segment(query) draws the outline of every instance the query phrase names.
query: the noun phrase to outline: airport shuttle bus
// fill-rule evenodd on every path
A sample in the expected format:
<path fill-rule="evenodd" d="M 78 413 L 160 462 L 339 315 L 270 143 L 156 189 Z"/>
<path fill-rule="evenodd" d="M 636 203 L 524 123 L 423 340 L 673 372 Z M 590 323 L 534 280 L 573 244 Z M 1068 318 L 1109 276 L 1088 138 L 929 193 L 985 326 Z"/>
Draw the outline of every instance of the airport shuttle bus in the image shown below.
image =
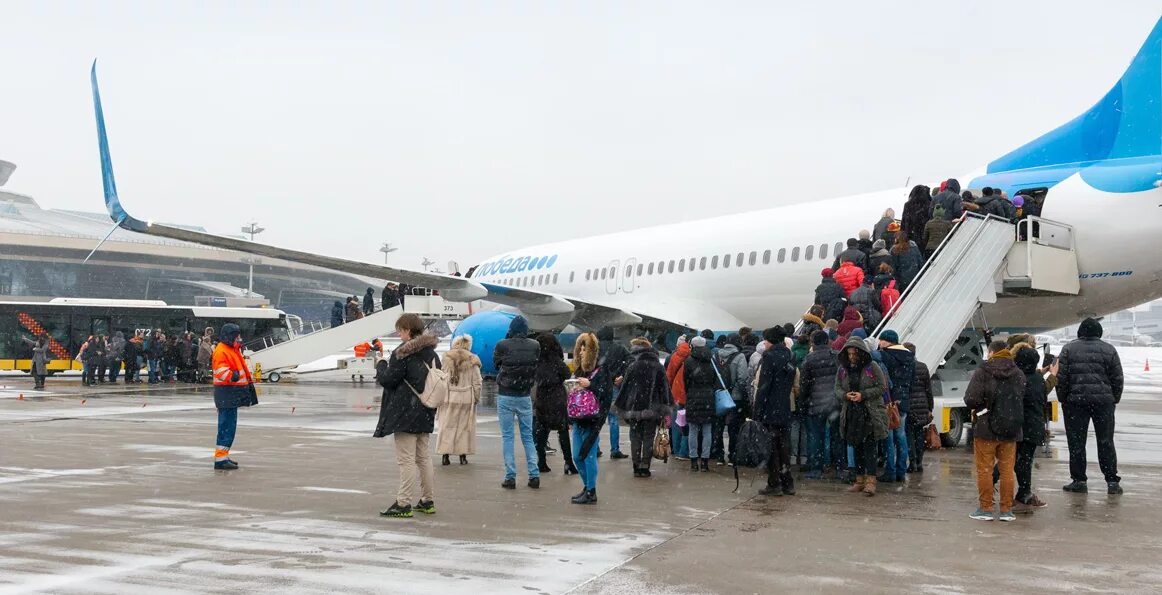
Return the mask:
<path fill-rule="evenodd" d="M 50 373 L 81 368 L 81 363 L 75 360 L 80 347 L 89 336 L 104 335 L 111 337 L 120 330 L 128 340 L 138 331 L 162 330 L 168 337 L 189 331 L 199 338 L 208 326 L 216 331 L 229 322 L 239 324 L 247 350 L 257 350 L 291 339 L 286 315 L 278 309 L 260 308 L 172 306 L 162 301 L 56 298 L 47 302 L 0 302 L 0 371 L 31 370 L 32 347 L 22 339 L 34 339 L 47 332 L 52 358 L 47 367 Z"/>

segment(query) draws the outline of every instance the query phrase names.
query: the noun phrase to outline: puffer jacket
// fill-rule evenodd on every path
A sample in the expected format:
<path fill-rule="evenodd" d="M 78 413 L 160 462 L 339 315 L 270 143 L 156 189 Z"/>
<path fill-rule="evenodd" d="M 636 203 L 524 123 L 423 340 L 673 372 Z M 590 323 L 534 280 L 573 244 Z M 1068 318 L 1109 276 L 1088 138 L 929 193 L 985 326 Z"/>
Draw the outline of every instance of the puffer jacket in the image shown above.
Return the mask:
<path fill-rule="evenodd" d="M 540 347 L 538 342 L 523 335 L 519 335 L 502 340 L 494 347 L 493 361 L 498 371 L 496 382 L 499 395 L 519 397 L 529 397 L 534 383 L 534 379 Z"/>
<path fill-rule="evenodd" d="M 829 310 L 835 302 L 843 299 L 846 295 L 844 289 L 837 283 L 833 277 L 824 277 L 815 290 L 815 304 L 820 305 Z"/>
<path fill-rule="evenodd" d="M 678 345 L 668 361 L 666 370 L 667 378 L 671 385 L 671 395 L 676 404 L 680 407 L 685 407 L 687 399 L 687 393 L 683 371 L 684 366 L 691 353 L 691 347 L 688 342 L 683 342 Z"/>
<path fill-rule="evenodd" d="M 851 293 L 849 300 L 849 306 L 856 308 L 859 312 L 863 319 L 863 326 L 870 330 L 875 328 L 879 323 L 882 317 L 880 310 L 880 301 L 874 288 L 870 285 L 865 284 Z"/>
<path fill-rule="evenodd" d="M 1038 444 L 1042 442 L 1044 437 L 1045 416 L 1048 406 L 1046 382 L 1037 367 L 1041 357 L 1034 348 L 1026 346 L 1017 349 L 1014 358 L 1015 364 L 1026 377 L 1025 391 L 1023 397 L 1023 410 L 1024 418 L 1022 430 L 1022 441 Z"/>
<path fill-rule="evenodd" d="M 919 273 L 924 263 L 924 258 L 915 242 L 909 242 L 908 248 L 899 254 L 892 252 L 892 265 L 895 272 L 895 276 L 899 283 L 901 291 L 905 290 L 913 281 Z"/>
<path fill-rule="evenodd" d="M 838 370 L 837 358 L 838 352 L 825 347 L 817 347 L 806 357 L 801 366 L 801 382 L 800 393 L 803 406 L 798 410 L 806 410 L 810 416 L 829 416 L 838 413 L 840 402 L 836 400 L 834 392 L 836 375 Z"/>
<path fill-rule="evenodd" d="M 973 373 L 964 396 L 965 405 L 974 412 L 973 427 L 973 437 L 985 440 L 995 440 L 999 439 L 992 432 L 987 421 L 978 423 L 977 414 L 982 411 L 992 409 L 994 400 L 1000 390 L 1012 391 L 1019 395 L 1023 395 L 1025 388 L 1025 376 L 1013 361 L 1013 357 L 1010 351 L 1005 349 L 996 353 Z M 1015 439 L 1006 441 L 1020 441 L 1021 437 L 1019 432 Z"/>
<path fill-rule="evenodd" d="M 689 358 L 684 362 L 683 371 L 684 384 L 686 392 L 686 421 L 691 424 L 702 424 L 714 422 L 715 416 L 715 391 L 719 389 L 719 381 L 711 360 L 713 356 L 708 347 L 696 347 L 691 350 Z"/>
<path fill-rule="evenodd" d="M 800 334 L 810 337 L 813 332 L 823 330 L 824 326 L 824 321 L 817 316 L 807 313 L 802 316 L 803 325 Z"/>
<path fill-rule="evenodd" d="M 425 407 L 416 394 L 423 392 L 429 372 L 429 366 L 441 367 L 440 359 L 434 350 L 439 341 L 432 335 L 425 334 L 410 340 L 394 350 L 387 360 L 381 360 L 377 366 L 376 382 L 383 387 L 383 393 L 380 414 L 374 437 L 384 437 L 397 432 L 423 434 L 433 433 L 436 410 Z"/>
<path fill-rule="evenodd" d="M 955 222 L 947 219 L 934 217 L 925 226 L 925 250 L 929 252 L 934 252 L 951 232 Z"/>
<path fill-rule="evenodd" d="M 833 275 L 835 281 L 840 285 L 846 295 L 850 295 L 855 290 L 862 285 L 865 274 L 863 268 L 857 266 L 849 261 L 846 261 Z"/>
<path fill-rule="evenodd" d="M 885 249 L 881 249 L 872 253 L 869 260 L 868 274 L 872 276 L 878 275 L 880 272 L 880 265 L 884 263 L 891 265 L 891 254 Z"/>
<path fill-rule="evenodd" d="M 932 205 L 933 210 L 938 206 L 943 207 L 946 219 L 953 220 L 958 219 L 961 215 L 963 211 L 963 200 L 960 194 L 960 185 L 958 181 L 954 179 L 949 179 L 946 188 L 933 198 Z"/>
<path fill-rule="evenodd" d="M 849 336 L 852 331 L 858 328 L 863 328 L 864 324 L 862 317 L 858 309 L 853 306 L 847 306 L 844 311 L 844 316 L 838 327 L 838 331 L 840 335 L 845 337 Z"/>
<path fill-rule="evenodd" d="M 931 377 L 928 367 L 924 362 L 916 360 L 914 377 L 911 387 L 908 409 L 907 425 L 913 427 L 923 427 L 932 422 L 932 412 L 934 408 L 934 400 L 931 385 Z"/>
<path fill-rule="evenodd" d="M 659 360 L 659 353 L 651 348 L 634 346 L 630 352 L 631 362 L 624 372 L 622 387 L 612 406 L 622 419 L 628 421 L 661 419 L 670 414 L 672 407 L 670 389 L 665 370 Z"/>
<path fill-rule="evenodd" d="M 1095 332 L 1084 323 L 1078 332 L 1079 338 L 1065 346 L 1060 353 L 1057 388 L 1058 399 L 1063 405 L 1095 406 L 1119 404 L 1123 391 L 1124 381 L 1119 355 L 1114 347 L 1100 339 L 1101 333 L 1100 325 Z"/>
<path fill-rule="evenodd" d="M 850 339 L 838 356 L 840 362 L 846 357 L 847 348 L 854 348 L 858 350 L 860 361 L 854 368 L 854 373 L 858 373 L 859 379 L 855 383 L 857 390 L 853 391 L 852 368 L 845 364 L 839 366 L 834 385 L 834 398 L 841 403 L 840 427 L 842 436 L 851 443 L 861 442 L 866 439 L 883 440 L 888 436 L 888 423 L 886 406 L 882 398 L 888 382 L 882 371 L 872 361 L 871 354 L 864 342 L 858 339 Z M 863 398 L 857 403 L 846 399 L 847 392 L 859 392 Z M 856 407 L 863 407 L 862 411 L 855 411 Z M 856 424 L 854 420 L 862 420 L 862 424 Z"/>
<path fill-rule="evenodd" d="M 891 400 L 897 403 L 898 409 L 901 414 L 908 414 L 911 396 L 912 386 L 915 376 L 915 356 L 906 348 L 902 345 L 893 345 L 885 349 L 880 349 L 879 352 L 888 374 L 891 388 Z"/>

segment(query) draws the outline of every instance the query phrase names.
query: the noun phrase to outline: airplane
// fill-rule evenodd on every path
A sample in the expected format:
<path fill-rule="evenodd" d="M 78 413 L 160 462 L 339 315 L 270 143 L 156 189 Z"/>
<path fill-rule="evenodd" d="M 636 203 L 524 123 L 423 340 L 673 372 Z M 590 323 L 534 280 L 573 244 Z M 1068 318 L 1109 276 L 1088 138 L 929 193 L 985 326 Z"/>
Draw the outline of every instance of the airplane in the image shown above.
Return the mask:
<path fill-rule="evenodd" d="M 94 63 L 91 78 L 107 210 L 116 225 L 131 231 L 276 258 L 434 289 L 451 301 L 483 300 L 521 311 L 534 330 L 615 327 L 705 328 L 728 333 L 745 326 L 759 329 L 796 319 L 812 304 L 822 268 L 828 267 L 847 239 L 879 219 L 887 206 L 902 212 L 904 192 L 891 190 L 515 249 L 484 260 L 460 277 L 342 259 L 143 221 L 127 214 L 117 195 Z M 1047 190 L 1042 217 L 1073 226 L 1081 288 L 1079 295 L 1012 297 L 985 306 L 986 317 L 993 328 L 1051 329 L 1138 305 L 1162 296 L 1162 228 L 1159 224 L 1162 187 L 1162 26 L 1160 18 L 1121 78 L 1095 105 L 1076 118 L 959 178 L 968 189 L 1000 188 L 1013 195 L 1022 190 Z M 707 235 L 706 228 L 724 231 Z"/>

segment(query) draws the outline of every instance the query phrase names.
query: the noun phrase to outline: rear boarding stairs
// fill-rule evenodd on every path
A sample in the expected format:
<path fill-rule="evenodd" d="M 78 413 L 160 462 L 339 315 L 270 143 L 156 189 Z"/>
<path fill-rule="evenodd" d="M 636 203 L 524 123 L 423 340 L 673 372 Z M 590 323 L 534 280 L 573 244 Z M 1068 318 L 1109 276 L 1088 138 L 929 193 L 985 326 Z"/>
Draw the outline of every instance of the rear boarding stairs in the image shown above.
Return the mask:
<path fill-rule="evenodd" d="M 999 298 L 1035 295 L 1078 295 L 1080 288 L 1073 230 L 1071 226 L 1036 217 L 1023 218 L 1017 225 L 997 217 L 966 213 L 926 263 L 916 278 L 871 334 L 869 342 L 875 344 L 883 331 L 890 328 L 898 333 L 902 342 L 912 342 L 916 347 L 916 358 L 933 370 L 934 418 L 946 446 L 960 444 L 970 416 L 962 398 L 971 374 L 984 360 L 983 331 L 988 329 L 980 305 L 995 303 Z M 979 311 L 983 322 L 979 331 L 973 321 Z M 1053 418 L 1058 418 L 1057 407 L 1054 402 Z"/>

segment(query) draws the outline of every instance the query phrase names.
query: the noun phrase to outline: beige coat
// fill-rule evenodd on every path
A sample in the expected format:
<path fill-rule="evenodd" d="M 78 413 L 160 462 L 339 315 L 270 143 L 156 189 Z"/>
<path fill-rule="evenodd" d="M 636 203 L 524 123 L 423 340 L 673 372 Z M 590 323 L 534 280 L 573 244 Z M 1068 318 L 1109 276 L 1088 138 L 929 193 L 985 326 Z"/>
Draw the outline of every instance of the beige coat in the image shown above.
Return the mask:
<path fill-rule="evenodd" d="M 449 373 L 449 394 L 447 400 L 437 410 L 438 433 L 436 450 L 439 455 L 466 455 L 475 453 L 476 439 L 476 406 L 479 402 L 482 388 L 481 361 L 465 347 L 458 336 L 453 349 L 446 353 L 442 361 L 442 368 Z"/>

